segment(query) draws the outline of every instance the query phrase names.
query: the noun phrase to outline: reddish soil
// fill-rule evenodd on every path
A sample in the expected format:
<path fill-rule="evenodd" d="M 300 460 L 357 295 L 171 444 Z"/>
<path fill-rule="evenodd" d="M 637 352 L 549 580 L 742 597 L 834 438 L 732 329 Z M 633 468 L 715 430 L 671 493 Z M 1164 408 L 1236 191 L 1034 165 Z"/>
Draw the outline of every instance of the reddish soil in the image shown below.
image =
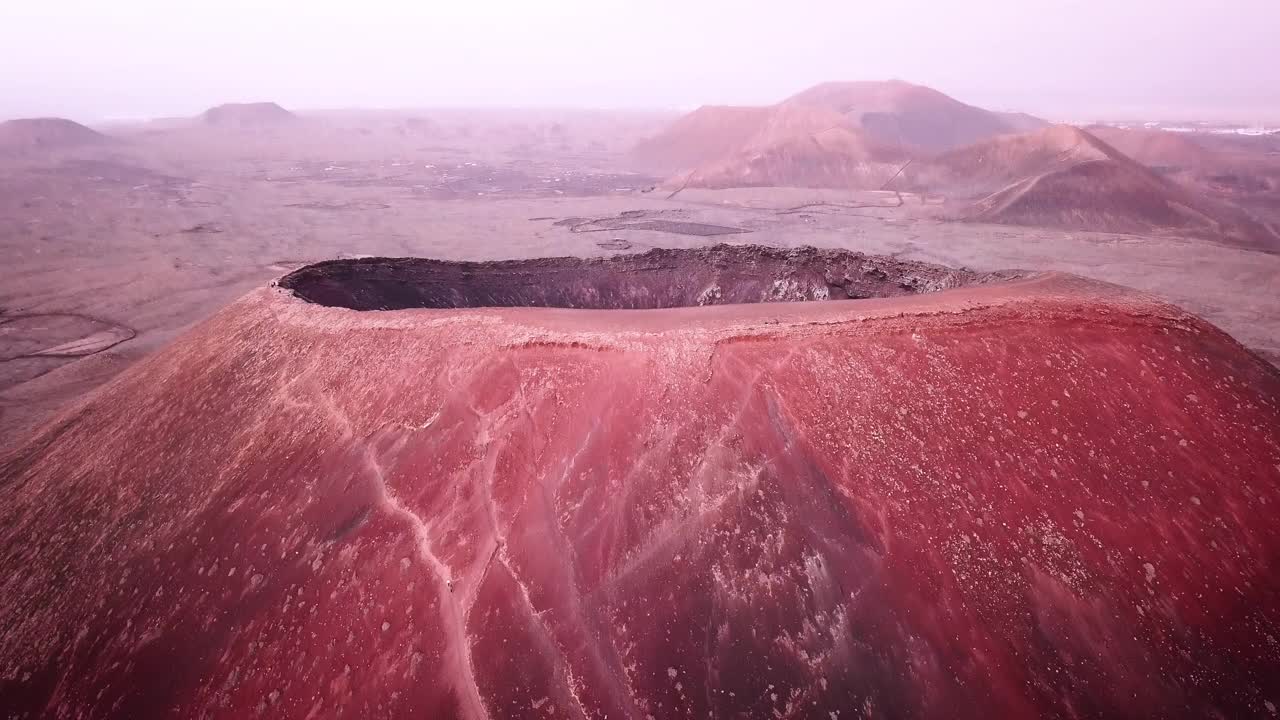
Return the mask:
<path fill-rule="evenodd" d="M 1148 296 L 1051 273 L 930 294 L 850 302 L 800 302 L 642 310 L 578 310 L 526 307 L 357 311 L 308 303 L 284 288 L 259 288 L 60 415 L 0 465 L 0 635 L 0 705 L 13 717 L 597 717 L 1239 717 L 1264 715 L 1280 696 L 1280 525 L 1280 373 L 1210 325 Z"/>

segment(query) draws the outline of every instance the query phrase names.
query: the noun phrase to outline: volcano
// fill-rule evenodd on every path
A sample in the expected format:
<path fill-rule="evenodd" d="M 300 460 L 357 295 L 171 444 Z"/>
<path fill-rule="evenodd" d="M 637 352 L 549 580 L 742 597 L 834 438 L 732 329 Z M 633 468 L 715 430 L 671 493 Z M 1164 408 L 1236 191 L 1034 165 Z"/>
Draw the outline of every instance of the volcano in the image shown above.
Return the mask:
<path fill-rule="evenodd" d="M 0 704 L 11 717 L 432 717 L 1176 717 L 1259 717 L 1280 700 L 1280 524 L 1280 373 L 1211 325 L 1146 295 L 1065 275 L 973 272 L 845 252 L 725 246 L 612 258 L 465 263 L 380 258 L 321 262 L 252 292 L 58 416 L 0 464 Z"/>

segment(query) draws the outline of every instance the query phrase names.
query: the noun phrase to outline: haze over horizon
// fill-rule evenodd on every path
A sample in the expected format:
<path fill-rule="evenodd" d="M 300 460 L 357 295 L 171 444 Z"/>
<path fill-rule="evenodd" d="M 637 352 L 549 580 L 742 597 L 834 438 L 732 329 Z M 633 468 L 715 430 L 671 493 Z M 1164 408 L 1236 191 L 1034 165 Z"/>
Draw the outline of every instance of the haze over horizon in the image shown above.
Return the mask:
<path fill-rule="evenodd" d="M 637 5 L 611 0 L 548 0 L 536 3 L 479 2 L 428 7 L 382 0 L 361 3 L 287 0 L 262 6 L 240 0 L 180 7 L 156 0 L 127 0 L 106 4 L 75 0 L 10 7 L 0 31 L 0 117 L 62 116 L 83 121 L 187 115 L 224 102 L 271 100 L 293 109 L 348 107 L 532 107 L 690 108 L 702 104 L 770 104 L 821 81 L 900 79 L 936 88 L 963 101 L 997 110 L 1020 110 L 1062 120 L 1138 118 L 1280 121 L 1280 88 L 1263 70 L 1280 65 L 1280 49 L 1271 36 L 1280 23 L 1280 5 L 1264 0 L 1228 0 L 1219 4 L 1145 1 L 992 0 L 941 7 L 925 0 L 878 4 L 807 0 L 763 9 L 720 0 L 685 3 L 663 0 Z"/>

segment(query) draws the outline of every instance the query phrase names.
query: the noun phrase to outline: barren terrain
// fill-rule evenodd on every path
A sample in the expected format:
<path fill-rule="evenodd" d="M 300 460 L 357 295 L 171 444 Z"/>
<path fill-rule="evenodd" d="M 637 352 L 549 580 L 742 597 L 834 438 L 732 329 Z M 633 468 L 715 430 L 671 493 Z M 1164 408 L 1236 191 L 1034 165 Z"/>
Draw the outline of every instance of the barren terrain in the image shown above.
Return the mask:
<path fill-rule="evenodd" d="M 572 255 L 586 257 L 727 243 L 838 248 L 984 271 L 1014 268 L 1065 271 L 1150 291 L 1212 322 L 1273 362 L 1280 357 L 1280 256 L 1201 239 L 1099 233 L 946 221 L 938 212 L 943 198 L 923 194 L 776 187 L 684 190 L 675 195 L 652 188 L 667 178 L 638 171 L 632 148 L 676 119 L 674 114 L 536 111 L 437 111 L 300 113 L 283 123 L 273 110 L 270 121 L 238 116 L 228 105 L 211 124 L 207 117 L 95 128 L 110 141 L 58 142 L 58 137 L 81 135 L 59 126 L 52 140 L 12 142 L 0 148 L 0 439 L 7 448 L 38 424 L 231 301 L 308 262 L 363 256 L 417 256 L 451 260 L 489 260 Z"/>

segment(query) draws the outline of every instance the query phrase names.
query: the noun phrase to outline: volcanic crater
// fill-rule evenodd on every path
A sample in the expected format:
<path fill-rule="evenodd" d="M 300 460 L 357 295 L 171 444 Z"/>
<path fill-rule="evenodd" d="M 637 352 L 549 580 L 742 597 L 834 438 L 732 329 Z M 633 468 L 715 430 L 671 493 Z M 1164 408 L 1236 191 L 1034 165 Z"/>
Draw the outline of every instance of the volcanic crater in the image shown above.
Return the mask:
<path fill-rule="evenodd" d="M 654 309 L 714 305 L 897 297 L 1017 278 L 1018 272 L 983 273 L 854 252 L 812 248 L 786 249 L 724 244 L 702 249 L 657 249 L 640 254 L 593 258 L 566 257 L 484 262 L 454 262 L 416 258 L 367 258 L 326 261 L 298 269 L 282 278 L 278 284 L 310 303 L 356 310 L 397 310 L 415 308 L 536 307 L 592 309 Z"/>
<path fill-rule="evenodd" d="M 1267 638 L 1279 636 L 1280 579 L 1280 374 L 1215 327 L 1148 295 L 1063 274 L 983 274 L 832 250 L 723 247 L 598 258 L 469 263 L 373 258 L 311 265 L 248 294 L 45 425 L 17 452 L 0 458 L 0 598 L 0 704 L 7 716 L 64 718 L 423 717 L 464 720 L 567 717 L 803 717 L 984 718 L 1101 717 L 1256 717 L 1280 695 L 1280 662 Z M 771 302 L 835 297 L 834 285 L 862 302 Z"/>

